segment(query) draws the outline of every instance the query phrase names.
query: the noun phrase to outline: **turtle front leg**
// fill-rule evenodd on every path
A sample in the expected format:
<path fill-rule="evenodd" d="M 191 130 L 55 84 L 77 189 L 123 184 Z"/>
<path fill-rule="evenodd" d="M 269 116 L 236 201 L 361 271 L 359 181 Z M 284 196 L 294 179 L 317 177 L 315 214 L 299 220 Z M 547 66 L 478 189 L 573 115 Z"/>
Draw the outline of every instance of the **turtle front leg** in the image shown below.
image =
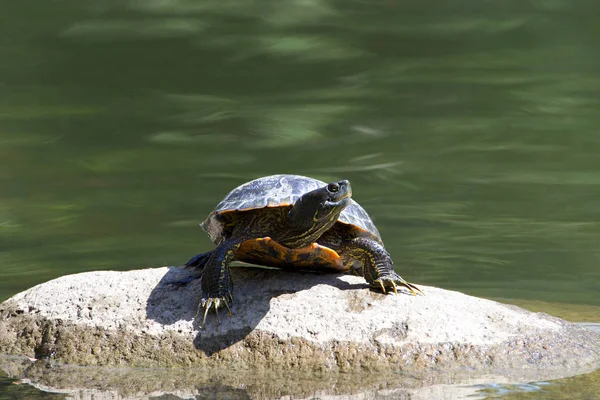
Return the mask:
<path fill-rule="evenodd" d="M 362 272 L 365 279 L 371 287 L 380 289 L 385 293 L 390 290 L 397 294 L 397 285 L 403 286 L 409 289 L 414 296 L 418 293 L 424 294 L 416 285 L 408 282 L 393 270 L 393 262 L 391 257 L 382 244 L 367 238 L 355 238 L 342 244 L 341 252 L 359 261 L 362 265 Z"/>
<path fill-rule="evenodd" d="M 210 257 L 206 262 L 203 269 L 201 279 L 202 297 L 195 319 L 203 311 L 203 317 L 201 327 L 204 326 L 208 313 L 213 308 L 220 324 L 218 309 L 223 306 L 226 307 L 230 316 L 232 315 L 230 306 L 233 302 L 233 283 L 230 272 L 229 265 L 234 258 L 236 252 L 243 241 L 235 239 L 222 242 L 216 249 L 210 253 Z"/>

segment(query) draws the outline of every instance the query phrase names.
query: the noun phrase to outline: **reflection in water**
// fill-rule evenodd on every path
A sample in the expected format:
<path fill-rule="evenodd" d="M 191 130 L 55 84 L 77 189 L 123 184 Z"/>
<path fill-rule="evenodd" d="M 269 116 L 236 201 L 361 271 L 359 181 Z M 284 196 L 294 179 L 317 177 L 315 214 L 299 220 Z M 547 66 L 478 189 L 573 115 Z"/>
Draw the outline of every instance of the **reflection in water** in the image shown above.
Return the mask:
<path fill-rule="evenodd" d="M 38 3 L 34 10 L 25 1 L 0 4 L 0 20 L 4 31 L 0 44 L 0 299 L 62 274 L 99 269 L 127 269 L 180 264 L 197 248 L 211 245 L 197 225 L 229 189 L 258 176 L 282 173 L 306 174 L 325 181 L 351 179 L 357 199 L 372 216 L 400 269 L 416 282 L 464 291 L 474 295 L 525 302 L 600 306 L 599 240 L 600 144 L 597 133 L 600 99 L 600 56 L 597 49 L 599 3 L 580 0 L 479 2 L 459 0 L 431 5 L 415 1 L 246 1 L 232 0 L 68 1 Z M 583 320 L 599 322 L 598 316 L 587 312 Z"/>
<path fill-rule="evenodd" d="M 111 42 L 115 40 L 132 39 L 156 39 L 186 37 L 198 33 L 203 30 L 204 24 L 199 20 L 179 18 L 173 18 L 169 19 L 158 19 L 141 21 L 133 20 L 114 20 L 98 21 L 94 20 L 78 22 L 68 28 L 62 32 L 61 36 L 93 41 L 99 41 L 103 40 Z"/>
<path fill-rule="evenodd" d="M 0 358 L 0 367 L 21 382 L 25 380 L 41 390 L 68 394 L 71 399 L 108 398 L 130 399 L 149 398 L 169 398 L 178 399 L 201 398 L 279 399 L 290 397 L 296 398 L 385 399 L 476 399 L 505 397 L 511 398 L 532 393 L 545 398 L 560 398 L 555 396 L 571 388 L 578 378 L 562 379 L 551 383 L 545 382 L 524 383 L 525 376 L 512 376 L 513 384 L 507 382 L 507 378 L 494 375 L 474 376 L 468 371 L 464 373 L 439 374 L 434 371 L 425 379 L 421 376 L 411 376 L 399 374 L 389 374 L 384 371 L 374 374 L 350 374 L 326 375 L 295 373 L 283 375 L 276 372 L 252 371 L 180 369 L 124 369 L 49 365 L 40 361 L 34 363 L 19 358 Z M 591 389 L 598 386 L 599 372 L 582 376 Z M 27 384 L 10 388 L 16 397 L 33 390 Z M 9 384 L 7 379 L 0 378 L 0 384 Z"/>
<path fill-rule="evenodd" d="M 595 372 L 585 375 L 548 382 L 536 382 L 525 385 L 508 385 L 504 384 L 488 385 L 483 385 L 478 393 L 487 398 L 501 398 L 507 400 L 520 400 L 535 399 L 556 400 L 594 398 L 600 391 L 600 369 Z"/>

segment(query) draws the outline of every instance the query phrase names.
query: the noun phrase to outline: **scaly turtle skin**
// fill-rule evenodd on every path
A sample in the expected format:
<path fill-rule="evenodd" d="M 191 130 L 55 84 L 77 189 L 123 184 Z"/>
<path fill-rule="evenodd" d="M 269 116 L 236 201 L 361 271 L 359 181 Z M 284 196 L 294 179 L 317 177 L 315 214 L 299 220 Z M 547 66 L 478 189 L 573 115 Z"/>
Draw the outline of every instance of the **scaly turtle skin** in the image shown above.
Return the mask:
<path fill-rule="evenodd" d="M 405 286 L 414 294 L 421 291 L 414 285 L 406 281 L 394 271 L 392 259 L 384 247 L 379 232 L 364 209 L 351 198 L 352 193 L 349 181 L 345 180 L 328 184 L 312 178 L 295 175 L 273 175 L 250 181 L 234 189 L 222 200 L 201 225 L 217 246 L 214 250 L 194 256 L 184 265 L 201 271 L 201 283 L 203 296 L 197 312 L 204 311 L 203 326 L 209 310 L 225 306 L 231 315 L 230 305 L 233 301 L 233 286 L 228 263 L 235 260 L 293 270 L 327 270 L 362 274 L 371 287 L 378 288 L 385 293 L 390 290 L 397 294 L 396 285 Z"/>

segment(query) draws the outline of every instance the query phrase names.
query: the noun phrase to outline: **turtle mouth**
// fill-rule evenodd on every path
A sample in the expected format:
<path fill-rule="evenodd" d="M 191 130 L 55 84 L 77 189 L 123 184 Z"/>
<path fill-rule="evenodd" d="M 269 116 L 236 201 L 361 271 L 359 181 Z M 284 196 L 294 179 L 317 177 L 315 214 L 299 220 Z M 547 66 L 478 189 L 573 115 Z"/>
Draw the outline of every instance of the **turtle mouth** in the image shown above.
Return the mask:
<path fill-rule="evenodd" d="M 352 194 L 351 188 L 350 190 L 349 188 L 346 192 L 335 198 L 331 198 L 330 201 L 340 201 L 349 198 L 351 198 Z"/>

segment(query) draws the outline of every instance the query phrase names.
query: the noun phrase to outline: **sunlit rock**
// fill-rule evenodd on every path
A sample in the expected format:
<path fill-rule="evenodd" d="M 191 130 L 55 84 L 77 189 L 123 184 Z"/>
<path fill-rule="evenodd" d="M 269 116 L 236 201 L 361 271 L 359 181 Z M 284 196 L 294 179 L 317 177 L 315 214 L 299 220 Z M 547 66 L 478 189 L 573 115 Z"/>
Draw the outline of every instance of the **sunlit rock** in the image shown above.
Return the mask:
<path fill-rule="evenodd" d="M 396 296 L 372 292 L 361 277 L 287 272 L 262 269 L 233 268 L 235 302 L 232 317 L 221 311 L 219 325 L 214 314 L 209 315 L 206 326 L 200 330 L 195 316 L 201 292 L 197 281 L 184 285 L 175 283 L 188 277 L 190 273 L 175 266 L 124 272 L 104 271 L 64 276 L 20 293 L 0 305 L 0 353 L 55 360 L 61 363 L 104 366 L 171 367 L 222 367 L 239 371 L 352 372 L 402 372 L 420 374 L 459 372 L 473 374 L 517 374 L 538 379 L 549 379 L 590 371 L 600 363 L 600 334 L 553 317 L 451 291 L 420 286 L 427 295 L 415 296 L 402 292 Z"/>

